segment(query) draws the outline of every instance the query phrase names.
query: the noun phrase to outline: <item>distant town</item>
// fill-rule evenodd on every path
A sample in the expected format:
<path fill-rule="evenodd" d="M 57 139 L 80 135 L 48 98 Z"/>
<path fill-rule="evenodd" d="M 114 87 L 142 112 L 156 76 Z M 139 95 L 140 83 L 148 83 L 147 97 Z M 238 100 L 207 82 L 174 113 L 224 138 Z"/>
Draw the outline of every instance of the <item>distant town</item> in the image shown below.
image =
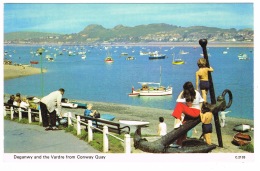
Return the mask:
<path fill-rule="evenodd" d="M 64 34 L 54 33 L 32 32 L 20 32 L 4 33 L 4 44 L 26 44 L 30 45 L 37 44 L 58 44 L 62 45 L 66 44 L 70 45 L 85 44 L 98 44 L 96 43 L 105 44 L 128 43 L 136 44 L 134 43 L 147 43 L 151 42 L 156 43 L 173 43 L 184 42 L 197 43 L 199 39 L 206 38 L 209 42 L 222 43 L 249 43 L 253 44 L 254 40 L 254 31 L 251 29 L 247 29 L 237 30 L 233 28 L 229 29 L 224 29 L 213 27 L 196 26 L 190 27 L 181 27 L 173 25 L 165 24 L 151 24 L 147 25 L 141 25 L 133 27 L 129 27 L 121 25 L 119 25 L 111 29 L 107 29 L 100 25 L 90 25 L 78 33 Z"/>

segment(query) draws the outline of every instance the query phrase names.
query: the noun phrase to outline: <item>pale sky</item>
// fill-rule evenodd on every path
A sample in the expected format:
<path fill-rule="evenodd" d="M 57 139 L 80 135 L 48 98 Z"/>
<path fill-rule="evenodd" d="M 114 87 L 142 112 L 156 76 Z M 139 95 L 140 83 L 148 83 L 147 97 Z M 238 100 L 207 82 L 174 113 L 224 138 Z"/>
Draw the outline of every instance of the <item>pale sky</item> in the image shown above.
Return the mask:
<path fill-rule="evenodd" d="M 101 25 L 106 28 L 112 28 L 120 24 L 131 27 L 144 24 L 163 23 L 184 27 L 195 26 L 204 26 L 230 29 L 229 28 L 241 29 L 248 28 L 254 29 L 254 3 L 158 3 L 129 3 L 125 4 L 115 3 L 4 3 L 4 33 L 20 31 L 36 31 L 43 32 L 66 33 L 77 33 L 83 30 L 87 26 L 91 24 L 96 24 Z"/>

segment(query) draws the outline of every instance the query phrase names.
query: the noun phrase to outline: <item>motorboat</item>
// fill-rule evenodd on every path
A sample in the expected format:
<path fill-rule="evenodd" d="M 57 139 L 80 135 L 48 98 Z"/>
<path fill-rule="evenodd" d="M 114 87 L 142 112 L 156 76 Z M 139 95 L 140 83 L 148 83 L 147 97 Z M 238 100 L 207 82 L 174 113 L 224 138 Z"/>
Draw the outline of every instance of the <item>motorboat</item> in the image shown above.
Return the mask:
<path fill-rule="evenodd" d="M 161 54 L 157 51 L 154 52 L 149 55 L 149 59 L 165 59 L 166 55 L 165 54 Z"/>
<path fill-rule="evenodd" d="M 241 60 L 248 60 L 249 59 L 247 55 L 248 54 L 242 53 L 241 52 L 238 56 L 238 59 Z"/>

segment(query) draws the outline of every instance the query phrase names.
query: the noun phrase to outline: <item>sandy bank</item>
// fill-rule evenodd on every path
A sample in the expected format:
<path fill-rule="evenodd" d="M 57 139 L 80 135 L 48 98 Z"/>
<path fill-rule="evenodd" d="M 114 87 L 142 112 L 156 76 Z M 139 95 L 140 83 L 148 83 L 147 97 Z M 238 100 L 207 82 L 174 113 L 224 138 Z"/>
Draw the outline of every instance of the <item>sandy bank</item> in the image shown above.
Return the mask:
<path fill-rule="evenodd" d="M 26 66 L 24 65 L 20 66 L 8 65 L 4 65 L 4 80 L 6 80 L 20 77 L 32 75 L 36 74 L 40 74 L 41 73 L 41 69 L 39 68 L 35 68 L 31 66 L 27 65 Z M 45 68 L 43 71 L 44 72 L 46 72 Z"/>

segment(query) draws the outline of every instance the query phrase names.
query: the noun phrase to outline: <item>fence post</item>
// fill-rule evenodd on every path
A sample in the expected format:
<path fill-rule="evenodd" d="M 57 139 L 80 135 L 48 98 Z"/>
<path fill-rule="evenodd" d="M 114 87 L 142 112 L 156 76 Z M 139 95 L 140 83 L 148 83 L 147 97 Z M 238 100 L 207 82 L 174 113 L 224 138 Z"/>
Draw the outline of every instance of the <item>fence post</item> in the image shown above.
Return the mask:
<path fill-rule="evenodd" d="M 39 124 L 42 123 L 42 119 L 41 110 L 39 110 Z"/>
<path fill-rule="evenodd" d="M 81 129 L 80 120 L 80 116 L 77 116 L 77 135 L 80 135 L 81 133 Z"/>
<path fill-rule="evenodd" d="M 124 152 L 128 154 L 132 153 L 131 152 L 131 139 L 129 134 L 125 134 L 124 137 Z"/>
<path fill-rule="evenodd" d="M 20 106 L 18 109 L 19 117 L 19 122 L 22 118 L 22 114 Z"/>
<path fill-rule="evenodd" d="M 88 120 L 88 142 L 94 141 L 93 140 L 93 134 L 92 125 L 92 121 L 90 120 Z"/>
<path fill-rule="evenodd" d="M 12 106 L 10 109 L 11 116 L 11 120 L 13 120 L 14 116 L 14 108 Z"/>
<path fill-rule="evenodd" d="M 68 112 L 68 124 L 69 126 L 72 125 L 72 121 L 71 120 L 72 116 L 71 112 Z"/>
<path fill-rule="evenodd" d="M 108 128 L 109 127 L 105 126 L 103 128 L 103 152 L 108 152 L 109 146 L 109 145 L 108 142 L 109 144 L 108 137 Z"/>
<path fill-rule="evenodd" d="M 28 109 L 28 122 L 31 123 L 32 121 L 31 109 L 29 107 Z"/>
<path fill-rule="evenodd" d="M 4 118 L 6 115 L 6 106 L 4 106 L 3 111 L 4 109 L 3 113 L 4 111 Z"/>

